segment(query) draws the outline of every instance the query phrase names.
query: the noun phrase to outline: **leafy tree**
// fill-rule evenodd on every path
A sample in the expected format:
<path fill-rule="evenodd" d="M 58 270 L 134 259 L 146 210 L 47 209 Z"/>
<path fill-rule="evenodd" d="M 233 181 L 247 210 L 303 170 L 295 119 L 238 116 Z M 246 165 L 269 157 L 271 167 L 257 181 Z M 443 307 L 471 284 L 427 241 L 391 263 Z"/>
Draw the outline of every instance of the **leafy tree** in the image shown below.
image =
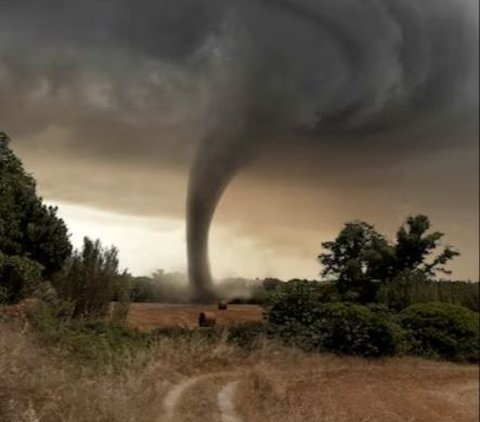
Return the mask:
<path fill-rule="evenodd" d="M 23 257 L 36 262 L 42 266 L 42 276 L 50 277 L 61 268 L 66 259 L 70 256 L 72 248 L 68 236 L 66 225 L 57 215 L 57 208 L 44 205 L 41 198 L 36 195 L 36 186 L 34 178 L 25 172 L 21 162 L 9 147 L 9 138 L 1 131 L 0 134 L 0 252 L 7 256 L 16 256 Z"/>
<path fill-rule="evenodd" d="M 68 260 L 63 270 L 55 277 L 54 284 L 60 297 L 74 304 L 73 317 L 94 317 L 103 316 L 107 314 L 111 302 L 115 300 L 125 300 L 128 292 L 129 277 L 128 273 L 119 271 L 118 251 L 115 247 L 107 248 L 102 247 L 101 243 L 98 239 L 94 241 L 85 236 L 82 250 L 74 252 L 72 257 Z"/>
<path fill-rule="evenodd" d="M 394 280 L 409 273 L 416 273 L 426 276 L 432 276 L 438 271 L 446 273 L 445 264 L 460 254 L 447 245 L 438 256 L 430 257 L 438 247 L 443 234 L 439 232 L 429 233 L 430 227 L 430 221 L 426 215 L 410 216 L 404 225 L 398 230 L 395 243 L 391 243 L 370 224 L 360 221 L 356 221 L 346 224 L 334 241 L 325 242 L 321 245 L 328 251 L 319 255 L 318 260 L 323 267 L 322 276 L 334 279 L 343 298 L 367 302 L 373 301 L 378 285 L 388 280 Z"/>
<path fill-rule="evenodd" d="M 371 224 L 360 221 L 355 221 L 346 224 L 334 241 L 325 242 L 321 245 L 331 252 L 320 254 L 318 258 L 323 267 L 322 276 L 329 278 L 334 278 L 337 283 L 339 291 L 344 298 L 349 298 L 363 302 L 372 301 L 375 291 L 375 287 L 371 280 L 382 280 L 388 277 L 392 272 L 394 261 L 394 250 L 385 237 L 378 233 Z"/>
<path fill-rule="evenodd" d="M 441 253 L 434 258 L 430 263 L 426 263 L 426 258 L 433 253 L 439 245 L 440 241 L 444 234 L 437 231 L 428 234 L 431 225 L 428 217 L 424 215 L 418 215 L 407 218 L 406 224 L 399 229 L 396 237 L 397 241 L 395 247 L 395 256 L 396 272 L 411 271 L 417 270 L 432 276 L 437 272 L 441 272 L 448 275 L 452 272 L 445 269 L 444 265 L 455 257 L 459 256 L 459 252 L 454 250 L 450 246 L 446 246 Z"/>

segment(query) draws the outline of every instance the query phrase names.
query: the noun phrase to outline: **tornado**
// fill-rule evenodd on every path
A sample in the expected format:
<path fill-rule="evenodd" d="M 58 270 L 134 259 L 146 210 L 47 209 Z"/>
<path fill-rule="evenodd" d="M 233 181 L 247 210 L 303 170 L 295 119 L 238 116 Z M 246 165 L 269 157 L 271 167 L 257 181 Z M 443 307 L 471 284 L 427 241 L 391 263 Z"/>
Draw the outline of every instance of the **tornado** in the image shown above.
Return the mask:
<path fill-rule="evenodd" d="M 242 146 L 242 139 L 240 134 L 234 134 L 218 131 L 203 140 L 190 171 L 187 199 L 187 245 L 189 277 L 192 289 L 192 301 L 199 303 L 209 303 L 215 299 L 208 256 L 208 248 L 209 230 L 214 212 L 223 192 L 230 181 L 241 166 L 243 159 L 243 154 L 234 150 Z M 225 148 L 225 144 L 229 145 L 229 148 Z"/>
<path fill-rule="evenodd" d="M 404 143 L 419 142 L 431 147 L 439 142 L 442 125 L 464 124 L 466 116 L 478 109 L 478 95 L 471 93 L 478 90 L 478 22 L 471 17 L 476 6 L 472 0 L 345 0 L 252 0 L 240 2 L 225 2 L 223 10 L 226 24 L 216 35 L 217 42 L 211 51 L 213 57 L 223 56 L 222 65 L 215 68 L 220 75 L 211 86 L 214 107 L 209 110 L 214 120 L 199 143 L 190 171 L 187 198 L 187 245 L 189 278 L 194 302 L 209 303 L 215 298 L 209 261 L 209 231 L 215 211 L 223 193 L 232 179 L 267 141 L 273 155 L 278 144 L 276 138 L 292 143 L 301 142 L 315 155 L 319 144 L 343 142 L 347 145 L 357 144 L 376 137 Z"/>

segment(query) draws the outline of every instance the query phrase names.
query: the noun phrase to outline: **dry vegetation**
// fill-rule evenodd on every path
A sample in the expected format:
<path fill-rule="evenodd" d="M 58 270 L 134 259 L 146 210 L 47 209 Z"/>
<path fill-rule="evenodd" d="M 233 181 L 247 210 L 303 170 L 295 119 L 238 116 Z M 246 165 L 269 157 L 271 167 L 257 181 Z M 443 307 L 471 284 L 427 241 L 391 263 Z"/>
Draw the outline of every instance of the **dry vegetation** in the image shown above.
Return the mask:
<path fill-rule="evenodd" d="M 200 312 L 207 311 L 215 313 L 216 317 L 216 324 L 219 326 L 228 326 L 246 322 L 262 320 L 262 307 L 255 305 L 228 305 L 228 311 L 218 311 L 217 305 L 182 305 L 170 304 L 148 303 L 133 303 L 130 307 L 127 322 L 132 327 L 145 331 L 156 327 L 177 326 L 185 326 L 191 328 L 198 326 L 198 317 Z"/>
<path fill-rule="evenodd" d="M 474 367 L 412 359 L 393 358 L 383 361 L 369 361 L 358 358 L 341 358 L 330 356 L 312 356 L 291 352 L 287 355 L 277 355 L 272 359 L 263 359 L 251 369 L 246 379 L 241 384 L 237 399 L 245 419 L 252 422 L 277 421 L 293 422 L 312 421 L 333 421 L 337 422 L 376 421 L 382 422 L 407 421 L 449 421 L 477 421 L 479 416 L 479 401 L 478 369 Z"/>
<path fill-rule="evenodd" d="M 200 375 L 202 380 L 187 389 L 178 404 L 178 415 L 174 422 L 197 421 L 220 421 L 215 405 L 215 396 L 226 381 L 240 380 L 236 398 L 238 411 L 245 421 L 305 422 L 316 421 L 452 421 L 466 422 L 478 420 L 478 367 L 472 366 L 399 358 L 377 361 L 304 353 L 267 343 L 259 349 L 248 354 L 222 342 L 208 343 L 199 338 L 183 339 L 162 339 L 149 351 L 126 360 L 124 372 L 118 373 L 106 369 L 100 373 L 74 364 L 65 358 L 60 351 L 45 350 L 36 343 L 32 335 L 6 323 L 0 324 L 0 420 L 5 422 L 108 421 L 164 421 L 162 399 L 171 388 L 181 380 Z"/>

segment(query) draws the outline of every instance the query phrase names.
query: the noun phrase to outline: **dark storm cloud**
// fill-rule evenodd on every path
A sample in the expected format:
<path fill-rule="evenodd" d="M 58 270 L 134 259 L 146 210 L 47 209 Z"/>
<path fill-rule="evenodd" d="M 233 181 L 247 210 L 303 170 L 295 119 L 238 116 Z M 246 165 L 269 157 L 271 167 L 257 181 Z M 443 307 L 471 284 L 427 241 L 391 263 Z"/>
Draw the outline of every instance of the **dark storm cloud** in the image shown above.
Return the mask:
<path fill-rule="evenodd" d="M 476 103 L 475 82 L 476 45 L 474 23 L 468 21 L 474 2 L 445 0 L 332 1 L 270 0 L 237 2 L 230 0 L 218 1 L 184 0 L 175 2 L 163 1 L 26 1 L 0 2 L 1 100 L 2 123 L 7 125 L 13 104 L 24 108 L 32 99 L 36 106 L 47 105 L 50 112 L 38 113 L 38 106 L 32 111 L 38 124 L 61 124 L 64 118 L 78 123 L 75 133 L 88 126 L 94 127 L 103 119 L 109 127 L 122 122 L 132 127 L 171 128 L 177 130 L 185 124 L 198 124 L 205 120 L 206 103 L 225 100 L 225 95 L 235 95 L 235 107 L 218 106 L 248 113 L 248 124 L 276 127 L 282 132 L 293 127 L 300 128 L 312 134 L 355 131 L 377 127 L 424 116 L 425 112 L 465 112 L 465 108 Z M 101 142 L 97 147 L 109 149 L 110 142 Z M 121 142 L 121 137 L 114 133 L 115 142 Z M 72 110 L 60 112 L 66 105 Z M 232 79 L 244 78 L 241 83 Z"/>
<path fill-rule="evenodd" d="M 141 147 L 160 148 L 182 128 L 190 125 L 195 133 L 203 129 L 206 111 L 217 101 L 221 113 L 246 113 L 249 125 L 264 125 L 282 132 L 296 127 L 311 134 L 347 132 L 377 127 L 421 117 L 431 111 L 464 113 L 466 107 L 476 105 L 475 70 L 476 57 L 474 23 L 467 22 L 472 2 L 447 0 L 365 1 L 303 1 L 271 0 L 236 2 L 231 0 L 221 1 L 98 1 L 52 1 L 4 1 L 0 3 L 0 110 L 3 125 L 35 130 L 44 125 L 77 125 L 73 133 L 88 132 L 77 141 L 81 144 L 91 137 L 87 127 L 107 126 L 114 132 L 101 142 L 92 141 L 101 150 L 121 152 L 122 140 L 114 126 L 122 126 L 128 140 L 136 129 Z M 144 127 L 149 134 L 156 129 L 160 138 L 166 132 L 163 142 L 141 133 Z M 20 124 L 18 110 L 34 115 Z M 225 96 L 234 95 L 233 104 L 225 108 Z M 179 147 L 187 136 L 182 132 L 175 141 Z"/>
<path fill-rule="evenodd" d="M 191 262 L 198 272 L 191 277 L 208 281 L 207 243 L 209 225 L 217 203 L 234 174 L 260 151 L 275 157 L 298 157 L 291 165 L 304 165 L 316 157 L 347 153 L 351 158 L 351 174 L 374 152 L 378 158 L 375 170 L 380 173 L 409 154 L 450 148 L 471 143 L 477 130 L 474 116 L 478 107 L 478 6 L 474 0 L 241 0 L 117 1 L 0 1 L 0 128 L 26 139 L 55 127 L 64 130 L 64 139 L 53 140 L 46 146 L 115 162 L 128 159 L 143 164 L 179 167 L 190 164 L 193 147 L 198 151 L 193 161 L 188 192 L 188 227 Z M 292 147 L 301 152 L 291 155 Z"/>

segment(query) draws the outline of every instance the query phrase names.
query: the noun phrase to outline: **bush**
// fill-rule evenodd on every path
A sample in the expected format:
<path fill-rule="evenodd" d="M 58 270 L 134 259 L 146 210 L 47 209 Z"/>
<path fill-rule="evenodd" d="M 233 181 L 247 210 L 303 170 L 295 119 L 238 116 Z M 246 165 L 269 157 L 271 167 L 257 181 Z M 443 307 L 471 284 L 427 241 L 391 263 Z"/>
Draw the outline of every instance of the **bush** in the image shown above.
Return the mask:
<path fill-rule="evenodd" d="M 129 277 L 125 272 L 119 272 L 118 252 L 116 248 L 103 248 L 99 240 L 93 241 L 85 237 L 82 251 L 76 251 L 67 263 L 62 271 L 54 280 L 55 287 L 60 297 L 67 301 L 74 303 L 73 317 L 81 318 L 85 317 L 92 318 L 102 317 L 107 314 L 113 300 L 117 300 L 121 302 L 126 302 L 125 298 L 127 294 Z"/>
<path fill-rule="evenodd" d="M 35 330 L 35 334 L 39 341 L 48 347 L 54 347 L 69 358 L 75 361 L 97 368 L 120 368 L 122 364 L 122 359 L 137 350 L 148 346 L 151 340 L 148 335 L 122 325 L 106 321 L 79 319 L 73 319 L 74 304 L 55 297 L 55 299 L 46 301 L 39 298 L 28 314 L 28 318 Z"/>
<path fill-rule="evenodd" d="M 78 320 L 73 322 L 69 329 L 69 336 L 64 339 L 66 346 L 72 355 L 80 359 L 102 365 L 109 363 L 113 363 L 124 355 L 135 351 L 140 348 L 147 347 L 150 343 L 148 335 L 122 325 L 99 321 Z"/>
<path fill-rule="evenodd" d="M 43 267 L 38 263 L 25 257 L 17 256 L 6 256 L 0 252 L 0 291 L 1 300 L 6 303 L 13 303 L 18 301 L 25 297 L 35 289 L 40 282 Z"/>
<path fill-rule="evenodd" d="M 322 306 L 320 318 L 313 326 L 321 342 L 321 346 L 324 350 L 336 353 L 369 356 L 380 356 L 393 355 L 402 351 L 404 334 L 401 328 L 394 322 L 389 314 L 377 309 L 377 312 L 365 306 L 345 303 L 331 303 Z"/>
<path fill-rule="evenodd" d="M 266 325 L 262 322 L 249 322 L 245 323 L 239 324 L 229 327 L 228 332 L 227 341 L 245 349 L 253 349 L 259 346 L 266 335 Z"/>
<path fill-rule="evenodd" d="M 377 306 L 372 309 L 366 306 L 339 302 L 327 302 L 336 296 L 331 292 L 331 286 L 322 283 L 303 281 L 294 281 L 285 284 L 273 295 L 269 305 L 266 310 L 266 319 L 269 325 L 269 330 L 288 344 L 294 345 L 308 350 L 329 351 L 344 354 L 354 354 L 368 356 L 392 355 L 404 349 L 403 332 L 399 325 L 394 322 L 386 307 Z"/>
<path fill-rule="evenodd" d="M 53 341 L 60 341 L 64 334 L 65 329 L 69 325 L 73 311 L 73 305 L 72 303 L 55 298 L 47 301 L 41 299 L 37 299 L 33 306 L 28 309 L 27 317 L 34 328 L 41 337 Z"/>
<path fill-rule="evenodd" d="M 303 349 L 338 353 L 350 355 L 375 356 L 387 356 L 402 352 L 406 349 L 403 331 L 399 325 L 395 323 L 389 314 L 377 313 L 365 306 L 347 303 L 338 302 L 334 303 L 321 304 L 311 313 L 312 319 L 310 323 L 306 324 L 298 320 L 291 319 L 284 324 L 270 325 L 270 330 L 288 344 L 297 346 Z"/>
<path fill-rule="evenodd" d="M 479 314 L 461 306 L 436 302 L 412 305 L 401 313 L 401 323 L 410 335 L 412 345 L 411 352 L 416 355 L 445 358 L 450 360 L 478 362 L 479 358 Z"/>
<path fill-rule="evenodd" d="M 321 303 L 329 301 L 335 298 L 332 294 L 331 285 L 314 281 L 298 280 L 291 280 L 278 287 L 265 305 L 267 311 L 266 315 L 268 323 L 279 326 L 293 324 L 309 325 L 315 321 L 318 307 Z"/>

